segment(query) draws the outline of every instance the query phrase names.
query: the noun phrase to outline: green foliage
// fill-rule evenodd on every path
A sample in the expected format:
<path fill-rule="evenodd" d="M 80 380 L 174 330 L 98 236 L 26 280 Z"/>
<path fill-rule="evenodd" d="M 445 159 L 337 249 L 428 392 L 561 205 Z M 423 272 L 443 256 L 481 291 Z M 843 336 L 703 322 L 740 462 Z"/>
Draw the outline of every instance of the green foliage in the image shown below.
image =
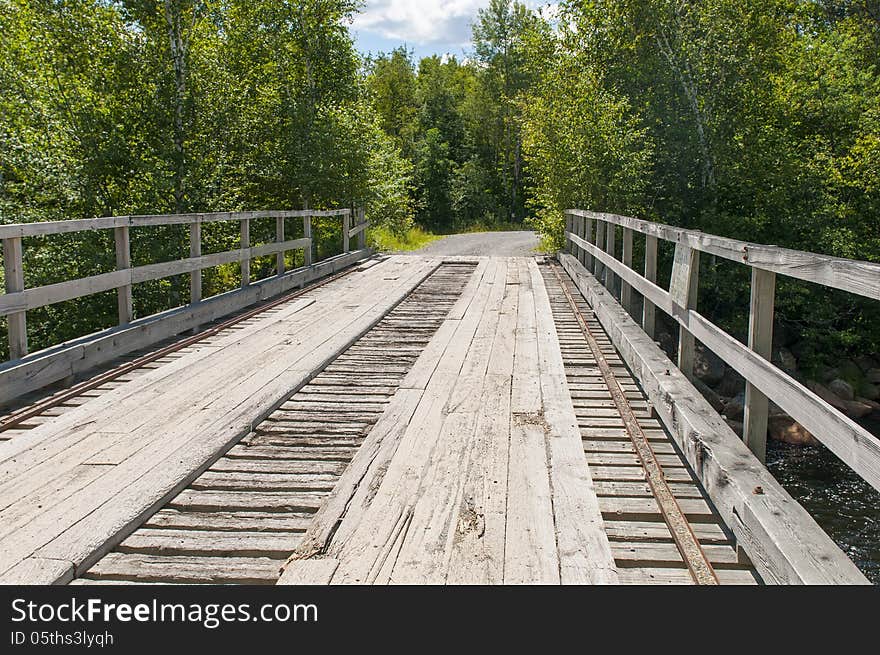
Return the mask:
<path fill-rule="evenodd" d="M 414 225 L 440 233 L 532 224 L 548 248 L 561 246 L 563 209 L 574 206 L 625 213 L 738 238 L 880 262 L 880 22 L 875 1 L 860 0 L 563 0 L 552 24 L 517 0 L 493 0 L 473 18 L 473 48 L 465 60 L 433 56 L 415 62 L 405 47 L 363 61 L 355 51 L 348 27 L 360 0 L 0 0 L 0 223 L 122 214 L 272 208 L 366 207 L 378 245 L 404 248 L 427 239 Z M 880 349 L 880 308 L 842 294 L 819 298 L 814 290 L 781 284 L 777 302 L 781 330 L 813 345 L 801 347 L 805 361 L 821 366 L 824 353 Z M 27 285 L 34 286 L 113 270 L 112 234 L 94 233 L 28 240 L 25 245 Z M 114 294 L 34 311 L 29 334 L 34 349 L 113 324 Z M 730 266 L 710 262 L 702 275 L 701 306 L 740 337 L 748 280 Z M 186 231 L 170 227 L 132 231 L 132 256 L 139 265 L 187 256 Z M 187 301 L 188 281 L 180 276 L 136 287 L 135 311 L 143 316 Z M 205 253 L 237 248 L 237 226 L 217 224 L 203 230 Z M 315 221 L 318 254 L 332 253 L 342 245 L 339 221 Z M 238 284 L 238 267 L 227 266 L 205 272 L 205 293 L 221 292 Z M 254 276 L 272 274 L 272 257 L 254 262 Z M 253 227 L 255 239 L 271 239 L 270 224 Z M 292 221 L 290 236 L 303 229 Z"/>
<path fill-rule="evenodd" d="M 531 41 L 527 59 L 540 75 L 522 98 L 527 175 L 531 181 L 532 222 L 550 244 L 560 247 L 564 206 L 632 214 L 732 237 L 851 258 L 880 261 L 880 23 L 875 3 L 784 0 L 707 0 L 699 3 L 674 0 L 569 0 L 561 4 L 558 29 L 551 38 Z M 806 365 L 817 366 L 847 351 L 880 351 L 880 307 L 845 294 L 821 294 L 816 289 L 780 284 L 777 303 L 780 332 L 799 345 Z M 701 308 L 733 333 L 744 337 L 742 298 L 747 298 L 748 282 L 734 266 L 712 263 L 701 277 Z"/>
<path fill-rule="evenodd" d="M 382 128 L 381 116 L 369 101 L 347 24 L 359 3 L 352 0 L 167 0 L 66 0 L 62 1 L 0 0 L 0 223 L 111 215 L 270 208 L 321 208 L 365 206 L 371 221 L 397 234 L 406 234 L 413 221 L 413 166 Z M 99 232 L 25 240 L 27 286 L 37 286 L 113 270 L 113 233 Z M 116 298 L 110 292 L 29 313 L 31 350 L 114 325 Z M 132 229 L 132 256 L 135 266 L 189 256 L 188 233 L 180 227 Z M 187 302 L 189 290 L 187 277 L 179 276 L 134 287 L 135 314 L 142 317 Z M 238 225 L 212 224 L 203 229 L 203 251 L 217 252 L 238 247 Z M 237 264 L 204 271 L 204 292 L 209 295 L 236 287 L 241 277 Z M 315 221 L 316 251 L 323 256 L 342 246 L 339 221 Z M 254 261 L 253 277 L 272 273 L 273 257 Z M 259 230 L 255 224 L 251 231 L 255 242 L 272 238 Z M 303 229 L 292 223 L 293 236 Z"/>
<path fill-rule="evenodd" d="M 418 250 L 441 237 L 428 232 L 417 226 L 412 227 L 404 232 L 393 231 L 389 228 L 380 226 L 368 229 L 367 240 L 369 246 L 381 251 L 397 251 L 397 252 Z"/>

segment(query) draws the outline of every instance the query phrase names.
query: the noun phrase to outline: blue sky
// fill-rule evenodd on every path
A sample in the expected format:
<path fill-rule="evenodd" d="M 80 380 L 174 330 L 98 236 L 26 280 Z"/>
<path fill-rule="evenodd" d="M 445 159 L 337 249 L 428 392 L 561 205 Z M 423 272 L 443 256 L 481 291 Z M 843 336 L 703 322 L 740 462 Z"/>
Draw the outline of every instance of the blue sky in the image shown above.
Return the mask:
<path fill-rule="evenodd" d="M 355 18 L 352 30 L 358 49 L 365 53 L 383 51 L 387 52 L 403 44 L 415 52 L 416 59 L 433 54 L 454 54 L 460 59 L 470 50 L 471 26 L 477 15 L 478 10 L 488 5 L 490 0 L 366 0 L 364 10 Z M 552 4 L 546 1 L 534 0 L 525 2 L 528 6 L 536 7 Z"/>

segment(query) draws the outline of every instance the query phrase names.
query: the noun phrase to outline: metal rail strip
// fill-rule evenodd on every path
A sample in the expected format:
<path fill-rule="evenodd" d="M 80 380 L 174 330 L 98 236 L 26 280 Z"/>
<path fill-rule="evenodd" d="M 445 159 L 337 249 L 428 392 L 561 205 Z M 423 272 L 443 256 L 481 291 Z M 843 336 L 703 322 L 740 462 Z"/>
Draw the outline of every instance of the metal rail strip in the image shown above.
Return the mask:
<path fill-rule="evenodd" d="M 632 409 L 597 341 L 585 320 L 575 300 L 560 274 L 558 263 L 550 266 L 568 302 L 594 357 L 646 474 L 646 479 L 657 502 L 664 521 L 669 528 L 675 543 L 694 581 L 701 585 L 715 585 L 720 584 L 716 574 L 667 482 L 662 468 Z"/>

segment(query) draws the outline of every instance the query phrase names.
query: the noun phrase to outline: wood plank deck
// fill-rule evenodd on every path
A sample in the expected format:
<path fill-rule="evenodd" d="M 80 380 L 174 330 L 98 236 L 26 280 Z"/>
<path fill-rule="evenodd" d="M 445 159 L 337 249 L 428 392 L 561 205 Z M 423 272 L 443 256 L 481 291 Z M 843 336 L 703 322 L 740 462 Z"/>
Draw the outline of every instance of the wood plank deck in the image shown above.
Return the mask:
<path fill-rule="evenodd" d="M 393 257 L 366 270 L 354 272 L 275 311 L 265 313 L 147 373 L 108 389 L 105 393 L 0 444 L 0 583 L 61 583 L 86 567 L 249 431 L 251 427 L 373 325 L 438 265 L 440 260 Z"/>
<path fill-rule="evenodd" d="M 282 583 L 612 583 L 617 582 L 617 572 L 592 483 L 566 381 L 547 294 L 534 258 L 492 258 L 481 262 L 470 285 L 413 368 L 328 500 L 317 514 L 282 577 Z"/>

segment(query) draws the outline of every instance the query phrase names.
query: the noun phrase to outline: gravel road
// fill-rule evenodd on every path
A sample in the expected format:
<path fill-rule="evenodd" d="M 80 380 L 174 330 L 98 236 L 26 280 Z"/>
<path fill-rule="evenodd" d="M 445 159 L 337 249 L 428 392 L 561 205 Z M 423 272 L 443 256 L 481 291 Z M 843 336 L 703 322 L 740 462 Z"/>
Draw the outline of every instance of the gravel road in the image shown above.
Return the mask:
<path fill-rule="evenodd" d="M 534 231 L 511 231 L 507 232 L 491 232 L 451 235 L 433 242 L 422 249 L 408 253 L 413 255 L 446 256 L 529 256 L 537 254 L 533 251 L 539 246 L 539 240 Z"/>

